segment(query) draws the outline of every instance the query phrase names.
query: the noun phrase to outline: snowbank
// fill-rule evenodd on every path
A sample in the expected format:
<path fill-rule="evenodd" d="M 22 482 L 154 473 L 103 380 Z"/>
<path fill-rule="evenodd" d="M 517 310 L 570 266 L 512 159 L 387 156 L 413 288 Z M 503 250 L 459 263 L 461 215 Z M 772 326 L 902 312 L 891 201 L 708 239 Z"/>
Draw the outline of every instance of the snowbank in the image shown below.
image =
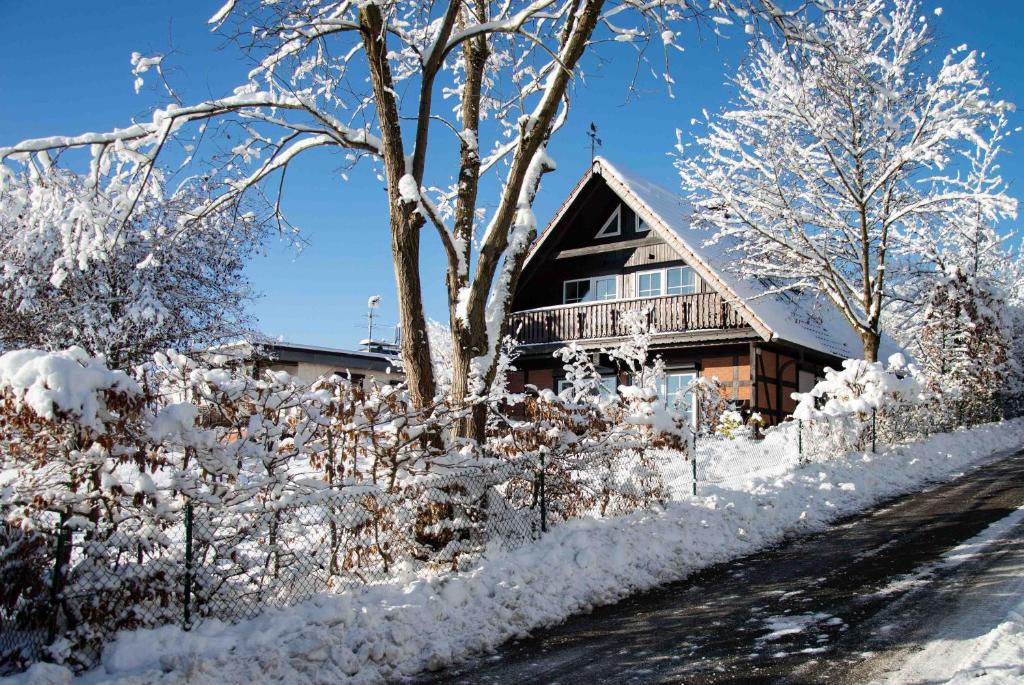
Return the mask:
<path fill-rule="evenodd" d="M 766 477 L 729 488 L 705 486 L 702 496 L 671 503 L 663 509 L 608 519 L 575 520 L 553 529 L 541 541 L 510 553 L 495 552 L 464 573 L 417 577 L 410 582 L 370 587 L 328 596 L 235 625 L 207 622 L 187 634 L 176 627 L 124 633 L 105 652 L 102 666 L 76 680 L 76 685 L 102 682 L 129 685 L 293 683 L 372 683 L 438 668 L 574 614 L 765 547 L 790 534 L 822 529 L 838 517 L 858 511 L 883 499 L 920 488 L 925 483 L 951 477 L 1001 451 L 1024 444 L 1024 419 L 931 437 L 927 441 L 879 455 L 849 455 L 824 464 L 812 464 L 778 477 Z M 35 667 L 49 670 L 25 673 L 13 682 L 34 682 L 37 677 L 61 682 L 51 666 Z"/>
<path fill-rule="evenodd" d="M 944 607 L 945 613 L 930 629 L 929 634 L 897 669 L 888 671 L 878 683 L 938 683 L 984 685 L 1015 685 L 1024 681 L 1024 598 L 1024 559 L 1018 551 L 1009 553 L 996 564 L 999 568 L 994 574 L 990 570 L 978 586 L 965 588 L 955 600 Z M 936 569 L 959 565 L 988 553 L 990 548 L 1006 540 L 1018 540 L 1024 520 L 1024 507 L 992 524 L 976 536 L 946 553 L 941 561 L 913 575 L 926 575 Z"/>

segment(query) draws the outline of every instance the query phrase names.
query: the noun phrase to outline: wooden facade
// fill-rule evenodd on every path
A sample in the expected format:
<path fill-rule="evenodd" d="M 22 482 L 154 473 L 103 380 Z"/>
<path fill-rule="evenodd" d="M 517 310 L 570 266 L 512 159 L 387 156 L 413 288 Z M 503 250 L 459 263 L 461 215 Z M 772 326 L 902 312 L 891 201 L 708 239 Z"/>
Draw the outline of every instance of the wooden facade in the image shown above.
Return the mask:
<path fill-rule="evenodd" d="M 638 298 L 638 274 L 691 264 L 656 231 L 644 228 L 634 212 L 599 175 L 590 175 L 564 209 L 528 261 L 513 295 L 511 333 L 521 343 L 520 355 L 510 381 L 512 391 L 521 390 L 526 384 L 554 389 L 564 373 L 551 351 L 572 341 L 592 350 L 599 373 L 621 377 L 622 371 L 598 351 L 630 335 L 622 316 L 629 310 L 646 310 L 657 332 L 652 339 L 652 353 L 661 356 L 668 373 L 692 373 L 719 380 L 728 398 L 744 410 L 760 412 L 769 423 L 782 422 L 796 407 L 791 393 L 809 390 L 826 365 L 837 366 L 841 360 L 833 355 L 776 341 L 755 331 L 744 308 L 697 276 L 688 293 Z M 615 278 L 616 299 L 564 304 L 564 285 L 567 280 Z M 619 214 L 619 229 L 615 235 L 601 235 L 614 212 Z M 721 279 L 702 264 L 702 272 L 721 287 Z"/>

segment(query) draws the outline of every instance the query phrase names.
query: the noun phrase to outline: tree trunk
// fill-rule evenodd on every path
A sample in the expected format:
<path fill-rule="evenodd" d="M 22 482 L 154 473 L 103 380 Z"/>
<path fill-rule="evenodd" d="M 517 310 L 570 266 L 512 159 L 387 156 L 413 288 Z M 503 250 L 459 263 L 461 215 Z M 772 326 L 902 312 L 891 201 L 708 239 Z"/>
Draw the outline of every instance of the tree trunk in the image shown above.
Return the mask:
<path fill-rule="evenodd" d="M 409 389 L 416 406 L 421 409 L 433 401 L 436 389 L 431 362 L 419 273 L 420 231 L 424 223 L 424 218 L 415 212 L 416 207 L 402 199 L 398 190 L 400 180 L 407 172 L 398 107 L 395 98 L 394 84 L 388 63 L 386 38 L 380 8 L 371 3 L 360 9 L 361 31 L 378 113 L 389 202 L 392 246 L 401 329 L 400 350 Z"/>
<path fill-rule="evenodd" d="M 417 408 L 423 408 L 433 401 L 436 390 L 423 305 L 419 269 L 419 252 L 420 228 L 406 216 L 404 207 L 394 205 L 402 200 L 394 198 L 392 202 L 392 250 L 401 329 L 400 351 L 407 383 Z"/>
<path fill-rule="evenodd" d="M 458 335 L 453 325 L 453 340 L 457 341 L 454 360 L 452 398 L 463 397 L 468 393 L 468 382 L 474 374 L 469 364 L 474 357 L 491 355 L 489 368 L 476 370 L 484 386 L 489 386 L 494 381 L 499 348 L 508 328 L 508 309 L 527 253 L 524 249 L 518 254 L 508 254 L 510 231 L 519 211 L 531 211 L 541 174 L 552 169 L 546 168 L 528 180 L 529 172 L 537 154 L 547 143 L 553 121 L 578 61 L 584 53 L 597 23 L 604 0 L 588 0 L 577 8 L 577 14 L 566 26 L 559 57 L 562 68 L 555 71 L 543 96 L 531 119 L 532 127 L 528 129 L 523 125 L 518 146 L 512 157 L 505 186 L 488 234 L 483 238 L 465 312 L 466 316 L 465 331 Z M 507 288 L 505 301 L 496 303 L 504 317 L 495 338 L 489 335 L 486 318 L 487 301 L 495 284 L 496 273 L 506 268 Z M 471 419 L 458 427 L 456 434 L 482 442 L 486 420 L 486 405 L 474 406 Z M 453 308 L 460 297 L 459 291 L 449 291 L 449 298 Z M 534 228 L 529 235 L 529 243 L 533 242 L 537 232 Z M 524 187 L 529 182 L 533 187 Z"/>
<path fill-rule="evenodd" d="M 878 361 L 878 352 L 880 344 L 880 333 L 874 330 L 869 330 L 860 332 L 864 351 L 864 359 L 869 362 L 874 362 Z"/>

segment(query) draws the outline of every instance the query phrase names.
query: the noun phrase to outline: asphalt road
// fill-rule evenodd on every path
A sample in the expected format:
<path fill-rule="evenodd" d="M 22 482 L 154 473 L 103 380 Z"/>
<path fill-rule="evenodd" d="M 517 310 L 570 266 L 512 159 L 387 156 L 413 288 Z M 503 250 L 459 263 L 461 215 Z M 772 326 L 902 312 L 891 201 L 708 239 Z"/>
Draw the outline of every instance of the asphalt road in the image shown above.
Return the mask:
<path fill-rule="evenodd" d="M 1005 556 L 1024 553 L 1020 539 L 1007 539 L 968 563 L 936 568 L 943 554 L 1024 505 L 1024 449 L 951 482 L 889 502 L 818 534 L 799 538 L 772 550 L 722 565 L 540 631 L 493 654 L 429 676 L 420 682 L 569 685 L 575 683 L 863 683 L 899 659 L 949 605 L 950 597 L 970 587 L 985 602 L 986 575 L 997 573 Z"/>

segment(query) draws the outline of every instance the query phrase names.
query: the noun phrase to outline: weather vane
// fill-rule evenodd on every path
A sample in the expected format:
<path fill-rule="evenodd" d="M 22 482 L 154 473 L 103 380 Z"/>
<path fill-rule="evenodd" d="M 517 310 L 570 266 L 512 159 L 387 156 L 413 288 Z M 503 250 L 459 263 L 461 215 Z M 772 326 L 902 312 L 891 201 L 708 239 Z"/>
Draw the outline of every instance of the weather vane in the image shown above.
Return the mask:
<path fill-rule="evenodd" d="M 597 135 L 597 127 L 592 121 L 587 134 L 591 141 L 591 151 L 592 163 L 596 157 L 596 149 L 602 145 L 602 141 Z"/>

